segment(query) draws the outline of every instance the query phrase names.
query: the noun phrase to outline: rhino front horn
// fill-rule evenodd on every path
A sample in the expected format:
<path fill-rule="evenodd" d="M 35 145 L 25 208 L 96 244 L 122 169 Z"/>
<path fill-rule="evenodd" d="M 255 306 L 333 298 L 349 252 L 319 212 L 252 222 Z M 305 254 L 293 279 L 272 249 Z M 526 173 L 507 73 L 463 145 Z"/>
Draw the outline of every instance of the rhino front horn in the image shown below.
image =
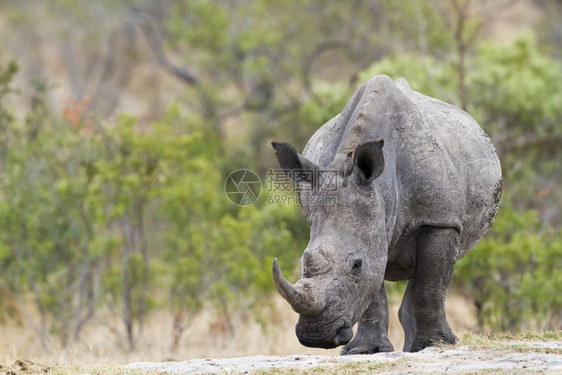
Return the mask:
<path fill-rule="evenodd" d="M 321 311 L 321 304 L 318 297 L 318 292 L 311 281 L 306 279 L 301 279 L 294 285 L 288 282 L 283 275 L 279 266 L 277 258 L 273 259 L 273 266 L 272 270 L 274 283 L 278 291 L 281 295 L 292 307 L 294 311 L 302 315 L 313 315 Z"/>

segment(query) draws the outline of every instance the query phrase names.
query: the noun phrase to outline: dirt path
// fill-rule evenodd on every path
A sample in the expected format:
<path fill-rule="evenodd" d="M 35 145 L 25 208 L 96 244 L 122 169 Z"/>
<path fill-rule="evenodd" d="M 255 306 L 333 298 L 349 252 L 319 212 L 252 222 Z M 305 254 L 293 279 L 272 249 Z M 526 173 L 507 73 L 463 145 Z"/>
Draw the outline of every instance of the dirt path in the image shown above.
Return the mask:
<path fill-rule="evenodd" d="M 562 341 L 500 341 L 494 343 L 493 347 L 461 346 L 450 349 L 434 347 L 415 353 L 396 352 L 353 356 L 322 356 L 304 355 L 282 356 L 262 356 L 235 358 L 199 359 L 182 362 L 140 362 L 127 365 L 127 369 L 141 369 L 172 374 L 215 373 L 266 373 L 271 371 L 282 374 L 291 369 L 300 369 L 303 373 L 336 374 L 346 370 L 350 373 L 383 373 L 387 374 L 422 373 L 451 373 L 456 374 L 473 373 L 533 373 L 542 372 L 550 374 L 562 374 Z"/>

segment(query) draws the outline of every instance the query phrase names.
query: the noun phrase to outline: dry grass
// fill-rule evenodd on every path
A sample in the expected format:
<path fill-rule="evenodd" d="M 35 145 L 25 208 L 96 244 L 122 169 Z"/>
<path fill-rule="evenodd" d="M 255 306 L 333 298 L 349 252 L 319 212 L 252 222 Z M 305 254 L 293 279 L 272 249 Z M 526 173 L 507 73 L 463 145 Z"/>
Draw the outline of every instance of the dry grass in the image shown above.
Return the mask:
<path fill-rule="evenodd" d="M 270 309 L 265 314 L 267 325 L 263 326 L 254 321 L 242 310 L 232 317 L 236 327 L 234 335 L 211 330 L 216 316 L 210 308 L 197 315 L 183 336 L 181 344 L 177 351 L 171 351 L 172 333 L 172 318 L 164 311 L 154 314 L 146 325 L 143 335 L 139 338 L 136 350 L 132 352 L 127 350 L 126 341 L 122 335 L 118 335 L 99 321 L 91 323 L 84 332 L 81 341 L 66 348 L 58 348 L 54 345 L 54 349 L 49 353 L 44 350 L 32 330 L 20 325 L 8 325 L 0 326 L 0 358 L 7 356 L 14 358 L 29 358 L 37 362 L 54 361 L 63 363 L 77 359 L 82 361 L 106 359 L 122 362 L 139 361 L 157 361 L 169 359 L 181 360 L 210 357 L 228 357 L 258 355 L 316 354 L 329 355 L 339 355 L 339 349 L 326 350 L 306 348 L 299 343 L 294 333 L 294 326 L 299 316 L 279 296 L 273 299 Z M 476 329 L 471 303 L 457 296 L 450 296 L 447 307 L 451 324 L 459 335 Z M 391 301 L 389 336 L 396 350 L 402 349 L 404 337 L 397 315 L 399 301 Z M 119 322 L 113 322 L 119 329 Z M 56 339 L 52 337 L 52 342 L 56 344 Z"/>
<path fill-rule="evenodd" d="M 473 349 L 493 349 L 508 350 L 516 352 L 533 352 L 549 354 L 562 354 L 562 349 L 559 348 L 539 347 L 529 345 L 529 343 L 538 341 L 545 342 L 557 340 L 558 341 L 562 340 L 562 331 L 547 331 L 540 333 L 519 333 L 515 334 L 509 333 L 482 333 L 478 334 L 472 333 L 467 333 L 462 336 L 459 345 L 466 345 Z"/>
<path fill-rule="evenodd" d="M 279 369 L 253 372 L 252 375 L 337 375 L 380 374 L 415 374 L 419 372 L 411 368 L 407 361 L 394 361 L 383 363 L 359 362 L 341 365 L 333 367 L 319 367 L 311 369 Z M 465 375 L 514 375 L 513 369 L 506 370 L 496 369 L 485 369 L 466 372 Z M 536 374 L 536 370 L 517 370 L 518 375 Z"/>
<path fill-rule="evenodd" d="M 3 362 L 0 366 L 0 375 L 73 375 L 77 374 L 90 375 L 141 375 L 150 374 L 151 372 L 139 370 L 124 369 L 121 363 L 108 361 L 104 362 L 90 363 L 59 364 L 57 365 L 45 365 L 26 360 L 14 360 Z"/>
<path fill-rule="evenodd" d="M 333 367 L 321 367 L 303 370 L 291 369 L 278 370 L 258 372 L 252 373 L 252 375 L 263 375 L 267 374 L 278 375 L 337 375 L 380 374 L 412 374 L 421 373 L 409 366 L 406 362 L 396 361 L 394 362 L 381 364 L 381 363 L 360 362 Z M 496 369 L 485 369 L 465 372 L 464 375 L 514 375 L 513 369 L 506 370 Z M 518 369 L 516 373 L 519 375 L 534 375 L 538 372 L 534 370 L 524 370 Z"/>
<path fill-rule="evenodd" d="M 252 372 L 252 375 L 334 375 L 345 375 L 368 374 L 372 374 L 391 371 L 400 367 L 402 361 L 395 361 L 391 362 L 382 363 L 378 362 L 363 362 L 349 363 L 331 367 L 324 366 L 308 369 L 281 369 L 261 370 Z"/>
<path fill-rule="evenodd" d="M 339 349 L 327 350 L 305 348 L 298 343 L 292 329 L 297 317 L 280 299 L 275 299 L 269 318 L 271 324 L 267 328 L 267 334 L 258 323 L 248 323 L 238 328 L 234 336 L 214 335 L 209 332 L 214 315 L 207 310 L 195 319 L 190 330 L 186 333 L 180 349 L 175 353 L 169 352 L 171 322 L 163 316 L 154 316 L 137 350 L 131 353 L 123 349 L 121 344 L 117 345 L 112 334 L 91 327 L 87 333 L 88 343 L 84 342 L 65 349 L 59 349 L 50 354 L 43 351 L 31 332 L 17 327 L 0 327 L 0 375 L 47 374 L 68 375 L 72 374 L 95 375 L 115 374 L 120 375 L 130 374 L 134 375 L 157 374 L 153 371 L 124 369 L 123 364 L 135 361 L 185 360 L 195 358 L 244 356 L 255 355 L 316 354 L 331 355 L 338 354 Z M 454 328 L 461 338 L 459 345 L 467 345 L 476 350 L 491 350 L 490 353 L 527 352 L 562 354 L 561 349 L 533 348 L 524 345 L 506 345 L 505 341 L 537 341 L 562 340 L 562 331 L 538 334 L 476 334 L 467 329 L 467 324 L 457 325 L 456 321 L 471 322 L 469 305 L 461 299 L 451 297 L 449 304 L 449 316 Z M 305 369 L 273 369 L 255 372 L 255 374 L 305 374 L 320 375 L 381 373 L 410 371 L 418 365 L 411 360 L 400 359 L 387 362 L 359 362 Z M 401 349 L 395 342 L 403 337 L 397 325 L 397 319 L 392 317 L 390 330 L 396 349 Z M 479 370 L 474 374 L 498 373 L 497 371 Z M 517 373 L 534 373 L 523 369 Z M 392 306 L 391 311 L 395 312 L 398 306 Z"/>
<path fill-rule="evenodd" d="M 31 330 L 19 325 L 5 325 L 0 327 L 0 374 L 37 374 L 41 373 L 62 374 L 142 374 L 143 372 L 124 371 L 120 365 L 131 362 L 176 360 L 180 361 L 197 358 L 263 355 L 313 354 L 328 355 L 339 355 L 339 349 L 326 350 L 306 348 L 299 343 L 294 333 L 294 325 L 299 317 L 280 297 L 276 297 L 265 314 L 267 325 L 263 326 L 250 319 L 244 311 L 238 312 L 233 318 L 236 328 L 234 335 L 218 332 L 213 332 L 211 327 L 217 316 L 209 308 L 196 317 L 183 336 L 181 344 L 177 351 L 171 351 L 172 333 L 172 318 L 163 311 L 153 315 L 146 326 L 143 335 L 139 338 L 136 350 L 132 352 L 127 350 L 124 337 L 117 335 L 100 322 L 94 322 L 87 327 L 82 336 L 82 341 L 66 348 L 55 347 L 49 354 L 42 348 L 38 339 Z M 460 334 L 469 332 L 476 327 L 471 304 L 459 297 L 450 296 L 448 304 L 449 318 L 454 330 Z M 391 314 L 389 336 L 397 351 L 402 349 L 403 333 L 397 318 L 398 302 L 391 300 Z M 340 373 L 354 373 L 353 369 L 347 370 L 340 369 Z M 23 361 L 25 369 L 21 365 L 18 360 Z"/>

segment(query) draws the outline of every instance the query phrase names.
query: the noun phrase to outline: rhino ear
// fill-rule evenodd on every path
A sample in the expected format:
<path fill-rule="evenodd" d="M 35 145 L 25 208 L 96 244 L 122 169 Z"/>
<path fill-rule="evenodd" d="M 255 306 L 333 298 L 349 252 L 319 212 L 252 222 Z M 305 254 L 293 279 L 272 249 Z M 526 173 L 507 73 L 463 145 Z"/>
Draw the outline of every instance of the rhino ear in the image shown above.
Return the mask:
<path fill-rule="evenodd" d="M 276 150 L 276 154 L 280 167 L 294 179 L 297 181 L 303 181 L 312 182 L 314 173 L 319 167 L 315 164 L 307 159 L 303 156 L 297 153 L 293 146 L 288 143 L 278 142 L 271 142 L 272 146 Z"/>
<path fill-rule="evenodd" d="M 370 141 L 357 146 L 353 153 L 354 158 L 353 161 L 355 169 L 357 172 L 358 179 L 361 184 L 369 184 L 383 173 L 384 167 L 384 157 L 382 149 L 384 144 L 384 140 L 380 140 Z"/>

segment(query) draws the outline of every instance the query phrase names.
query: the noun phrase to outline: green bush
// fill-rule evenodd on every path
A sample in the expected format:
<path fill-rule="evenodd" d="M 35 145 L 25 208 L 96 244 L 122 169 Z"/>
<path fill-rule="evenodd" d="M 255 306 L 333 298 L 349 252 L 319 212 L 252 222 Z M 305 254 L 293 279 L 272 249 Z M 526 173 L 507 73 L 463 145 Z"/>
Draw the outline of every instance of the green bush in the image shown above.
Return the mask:
<path fill-rule="evenodd" d="M 535 211 L 518 212 L 508 207 L 504 207 L 500 211 L 489 234 L 467 255 L 457 263 L 453 283 L 455 288 L 473 300 L 476 308 L 478 322 L 480 327 L 488 327 L 495 330 L 523 331 L 536 330 L 552 330 L 559 329 L 562 322 L 562 296 L 558 291 L 562 290 L 562 275 L 559 271 L 562 266 L 562 232 L 543 227 Z"/>

